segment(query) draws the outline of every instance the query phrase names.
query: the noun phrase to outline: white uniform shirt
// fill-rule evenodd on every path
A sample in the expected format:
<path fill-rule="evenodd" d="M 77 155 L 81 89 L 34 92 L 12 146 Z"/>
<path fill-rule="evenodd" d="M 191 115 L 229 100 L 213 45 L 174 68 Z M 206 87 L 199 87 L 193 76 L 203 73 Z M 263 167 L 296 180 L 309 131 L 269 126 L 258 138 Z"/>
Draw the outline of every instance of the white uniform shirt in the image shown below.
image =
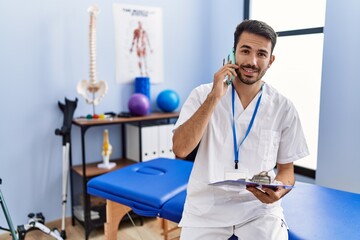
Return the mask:
<path fill-rule="evenodd" d="M 234 146 L 232 128 L 232 100 L 231 93 L 233 87 L 229 87 L 227 92 L 218 103 L 207 126 L 199 147 L 189 181 L 183 215 L 180 226 L 193 227 L 223 227 L 241 224 L 265 214 L 272 214 L 283 218 L 282 208 L 279 201 L 272 204 L 263 204 L 245 189 L 235 191 L 222 187 L 207 185 L 213 182 L 224 180 L 225 170 L 234 169 Z M 297 111 L 292 103 L 268 84 L 264 84 L 262 98 L 251 131 L 239 149 L 239 169 L 246 169 L 250 178 L 258 172 L 271 170 L 269 174 L 274 180 L 275 174 L 273 170 L 277 163 L 284 164 L 292 162 L 309 154 L 307 146 Z M 191 117 L 204 101 L 212 88 L 212 83 L 202 85 L 194 89 L 184 104 L 174 128 L 175 129 Z M 235 118 L 238 146 L 245 134 L 254 111 L 256 103 L 259 97 L 260 92 L 244 111 L 239 98 L 235 93 Z"/>

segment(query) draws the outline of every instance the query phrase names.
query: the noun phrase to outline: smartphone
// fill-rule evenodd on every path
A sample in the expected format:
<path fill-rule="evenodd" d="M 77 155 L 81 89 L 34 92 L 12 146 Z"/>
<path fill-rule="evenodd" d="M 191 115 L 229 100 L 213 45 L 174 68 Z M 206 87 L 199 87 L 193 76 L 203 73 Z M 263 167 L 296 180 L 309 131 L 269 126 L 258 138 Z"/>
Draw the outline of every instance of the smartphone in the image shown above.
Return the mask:
<path fill-rule="evenodd" d="M 228 55 L 226 61 L 226 63 L 230 63 L 235 64 L 235 58 L 234 49 L 232 49 Z M 224 81 L 228 86 L 231 85 L 232 81 L 234 80 L 234 76 L 231 76 L 230 79 L 227 75 L 224 80 Z M 225 59 L 223 62 L 223 66 L 225 63 Z"/>
<path fill-rule="evenodd" d="M 228 57 L 229 55 L 229 59 L 233 65 L 234 63 L 235 65 L 235 56 L 234 49 L 232 49 L 229 54 Z"/>

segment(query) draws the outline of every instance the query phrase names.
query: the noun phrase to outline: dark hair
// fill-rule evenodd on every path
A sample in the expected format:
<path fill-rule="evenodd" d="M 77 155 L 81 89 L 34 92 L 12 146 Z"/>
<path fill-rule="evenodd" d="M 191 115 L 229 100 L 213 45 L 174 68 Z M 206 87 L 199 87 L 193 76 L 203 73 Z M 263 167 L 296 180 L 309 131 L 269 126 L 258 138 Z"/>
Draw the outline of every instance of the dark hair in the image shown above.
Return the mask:
<path fill-rule="evenodd" d="M 258 35 L 264 37 L 269 40 L 270 40 L 272 44 L 271 51 L 271 55 L 273 51 L 276 44 L 277 39 L 277 35 L 273 28 L 264 22 L 256 20 L 245 20 L 237 26 L 235 31 L 234 34 L 234 52 L 236 49 L 236 47 L 242 33 L 246 32 Z"/>

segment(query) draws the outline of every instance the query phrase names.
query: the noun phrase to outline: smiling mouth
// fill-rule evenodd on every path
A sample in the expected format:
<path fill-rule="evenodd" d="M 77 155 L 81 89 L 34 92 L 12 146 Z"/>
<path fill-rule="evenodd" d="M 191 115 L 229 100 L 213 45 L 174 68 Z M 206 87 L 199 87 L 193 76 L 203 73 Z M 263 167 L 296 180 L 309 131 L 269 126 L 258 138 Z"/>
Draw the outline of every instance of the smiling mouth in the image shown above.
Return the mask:
<path fill-rule="evenodd" d="M 246 73 L 250 73 L 250 74 L 258 72 L 258 69 L 251 67 L 242 67 L 242 68 Z"/>
<path fill-rule="evenodd" d="M 242 74 L 245 78 L 246 77 L 250 78 L 254 77 L 254 73 L 255 75 L 257 71 L 251 70 L 250 71 L 248 70 L 242 69 L 244 70 Z"/>

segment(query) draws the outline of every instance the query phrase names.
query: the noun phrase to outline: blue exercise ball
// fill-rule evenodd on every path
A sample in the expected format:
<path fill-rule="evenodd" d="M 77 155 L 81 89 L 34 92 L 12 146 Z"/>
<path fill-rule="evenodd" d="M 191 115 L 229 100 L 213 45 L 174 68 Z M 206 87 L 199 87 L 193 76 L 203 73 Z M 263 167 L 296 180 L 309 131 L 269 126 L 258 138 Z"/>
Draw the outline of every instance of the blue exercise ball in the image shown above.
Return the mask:
<path fill-rule="evenodd" d="M 149 112 L 150 106 L 150 102 L 147 96 L 143 94 L 139 93 L 134 93 L 130 98 L 128 102 L 128 108 L 131 114 L 137 116 L 143 116 L 148 114 Z"/>
<path fill-rule="evenodd" d="M 171 90 L 165 90 L 161 92 L 160 93 L 157 98 L 156 103 L 157 101 L 157 106 L 164 112 L 173 112 L 179 105 L 180 101 L 179 96 L 175 91 Z"/>

